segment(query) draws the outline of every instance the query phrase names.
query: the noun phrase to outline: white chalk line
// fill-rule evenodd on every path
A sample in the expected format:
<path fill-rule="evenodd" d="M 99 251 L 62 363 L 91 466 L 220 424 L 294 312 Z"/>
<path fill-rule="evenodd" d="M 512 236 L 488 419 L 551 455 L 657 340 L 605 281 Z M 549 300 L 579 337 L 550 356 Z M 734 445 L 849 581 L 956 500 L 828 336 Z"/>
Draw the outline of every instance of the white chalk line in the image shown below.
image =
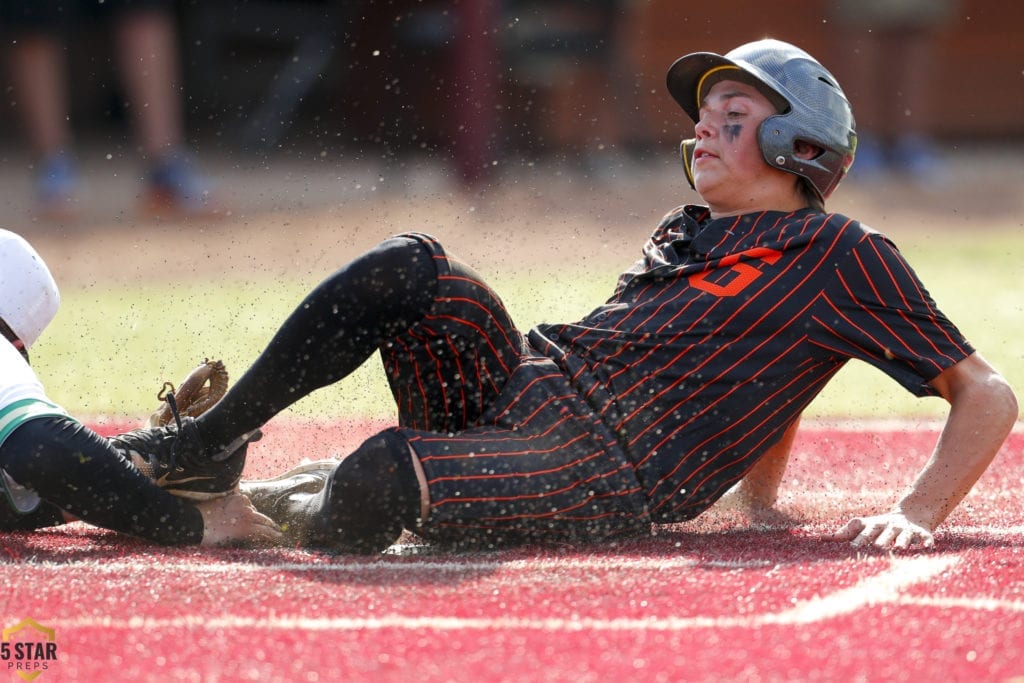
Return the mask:
<path fill-rule="evenodd" d="M 313 564 L 309 563 L 218 563 L 172 562 L 162 561 L 155 565 L 149 558 L 115 561 L 49 562 L 21 561 L 8 564 L 19 571 L 40 569 L 64 572 L 87 571 L 102 574 L 121 574 L 146 568 L 147 573 L 233 574 L 271 572 L 347 574 L 357 575 L 364 574 L 429 572 L 433 574 L 472 574 L 505 571 L 541 572 L 555 570 L 561 575 L 573 571 L 665 570 L 707 567 L 734 569 L 751 569 L 773 567 L 780 563 L 768 560 L 730 561 L 704 561 L 688 556 L 683 557 L 619 558 L 612 557 L 511 559 L 447 560 L 423 559 Z"/>
<path fill-rule="evenodd" d="M 977 611 L 1001 611 L 1024 612 L 1024 600 L 1007 600 L 979 597 L 975 598 L 935 597 L 918 596 L 901 598 L 899 604 L 909 606 L 934 607 L 944 609 L 958 608 Z"/>

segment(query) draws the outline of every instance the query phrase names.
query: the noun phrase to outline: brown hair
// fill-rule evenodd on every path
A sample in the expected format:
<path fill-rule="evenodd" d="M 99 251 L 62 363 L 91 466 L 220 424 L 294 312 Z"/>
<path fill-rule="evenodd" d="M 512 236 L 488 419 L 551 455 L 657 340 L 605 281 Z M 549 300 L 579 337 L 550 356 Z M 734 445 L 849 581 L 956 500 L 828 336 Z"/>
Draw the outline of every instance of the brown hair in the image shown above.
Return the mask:
<path fill-rule="evenodd" d="M 23 341 L 18 337 L 4 320 L 0 317 L 0 332 L 21 354 L 25 358 L 26 362 L 29 362 L 29 358 L 27 350 Z"/>
<path fill-rule="evenodd" d="M 799 189 L 808 206 L 822 213 L 825 213 L 824 201 L 808 180 L 799 176 L 798 183 Z"/>

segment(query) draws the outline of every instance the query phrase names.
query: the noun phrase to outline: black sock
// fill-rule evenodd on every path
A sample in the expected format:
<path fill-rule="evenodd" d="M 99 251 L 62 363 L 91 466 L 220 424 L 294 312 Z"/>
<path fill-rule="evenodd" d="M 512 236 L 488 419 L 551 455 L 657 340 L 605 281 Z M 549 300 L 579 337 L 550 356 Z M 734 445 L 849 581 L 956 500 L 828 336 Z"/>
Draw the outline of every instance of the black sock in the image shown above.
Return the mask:
<path fill-rule="evenodd" d="M 421 490 L 412 462 L 408 442 L 395 432 L 385 431 L 365 441 L 358 449 L 342 460 L 332 473 L 321 496 L 319 516 L 313 525 L 310 545 L 344 551 L 370 553 L 381 552 L 397 540 L 404 528 L 416 528 L 421 510 Z"/>

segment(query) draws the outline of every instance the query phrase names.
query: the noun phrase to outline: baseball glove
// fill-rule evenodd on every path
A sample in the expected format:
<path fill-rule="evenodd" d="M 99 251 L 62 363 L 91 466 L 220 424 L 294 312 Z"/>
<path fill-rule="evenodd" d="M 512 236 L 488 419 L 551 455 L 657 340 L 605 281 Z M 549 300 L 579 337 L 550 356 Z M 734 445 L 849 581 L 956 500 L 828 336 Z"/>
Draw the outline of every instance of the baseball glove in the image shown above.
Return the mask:
<path fill-rule="evenodd" d="M 167 400 L 168 391 L 173 392 L 179 414 L 183 417 L 197 417 L 217 403 L 226 392 L 228 387 L 228 373 L 222 361 L 205 359 L 203 363 L 192 370 L 176 390 L 172 383 L 166 381 L 157 395 L 162 404 L 149 418 L 146 424 L 150 427 L 165 426 L 174 420 L 170 404 Z"/>

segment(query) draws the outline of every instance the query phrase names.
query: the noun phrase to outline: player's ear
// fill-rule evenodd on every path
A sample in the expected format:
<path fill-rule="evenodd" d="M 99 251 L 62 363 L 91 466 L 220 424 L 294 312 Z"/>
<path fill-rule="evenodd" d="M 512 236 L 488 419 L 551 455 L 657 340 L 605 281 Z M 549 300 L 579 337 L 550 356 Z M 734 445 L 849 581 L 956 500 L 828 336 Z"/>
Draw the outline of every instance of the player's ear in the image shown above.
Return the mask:
<path fill-rule="evenodd" d="M 814 159 L 821 155 L 824 151 L 822 148 L 809 142 L 797 139 L 794 143 L 794 156 L 800 159 L 807 160 Z"/>

